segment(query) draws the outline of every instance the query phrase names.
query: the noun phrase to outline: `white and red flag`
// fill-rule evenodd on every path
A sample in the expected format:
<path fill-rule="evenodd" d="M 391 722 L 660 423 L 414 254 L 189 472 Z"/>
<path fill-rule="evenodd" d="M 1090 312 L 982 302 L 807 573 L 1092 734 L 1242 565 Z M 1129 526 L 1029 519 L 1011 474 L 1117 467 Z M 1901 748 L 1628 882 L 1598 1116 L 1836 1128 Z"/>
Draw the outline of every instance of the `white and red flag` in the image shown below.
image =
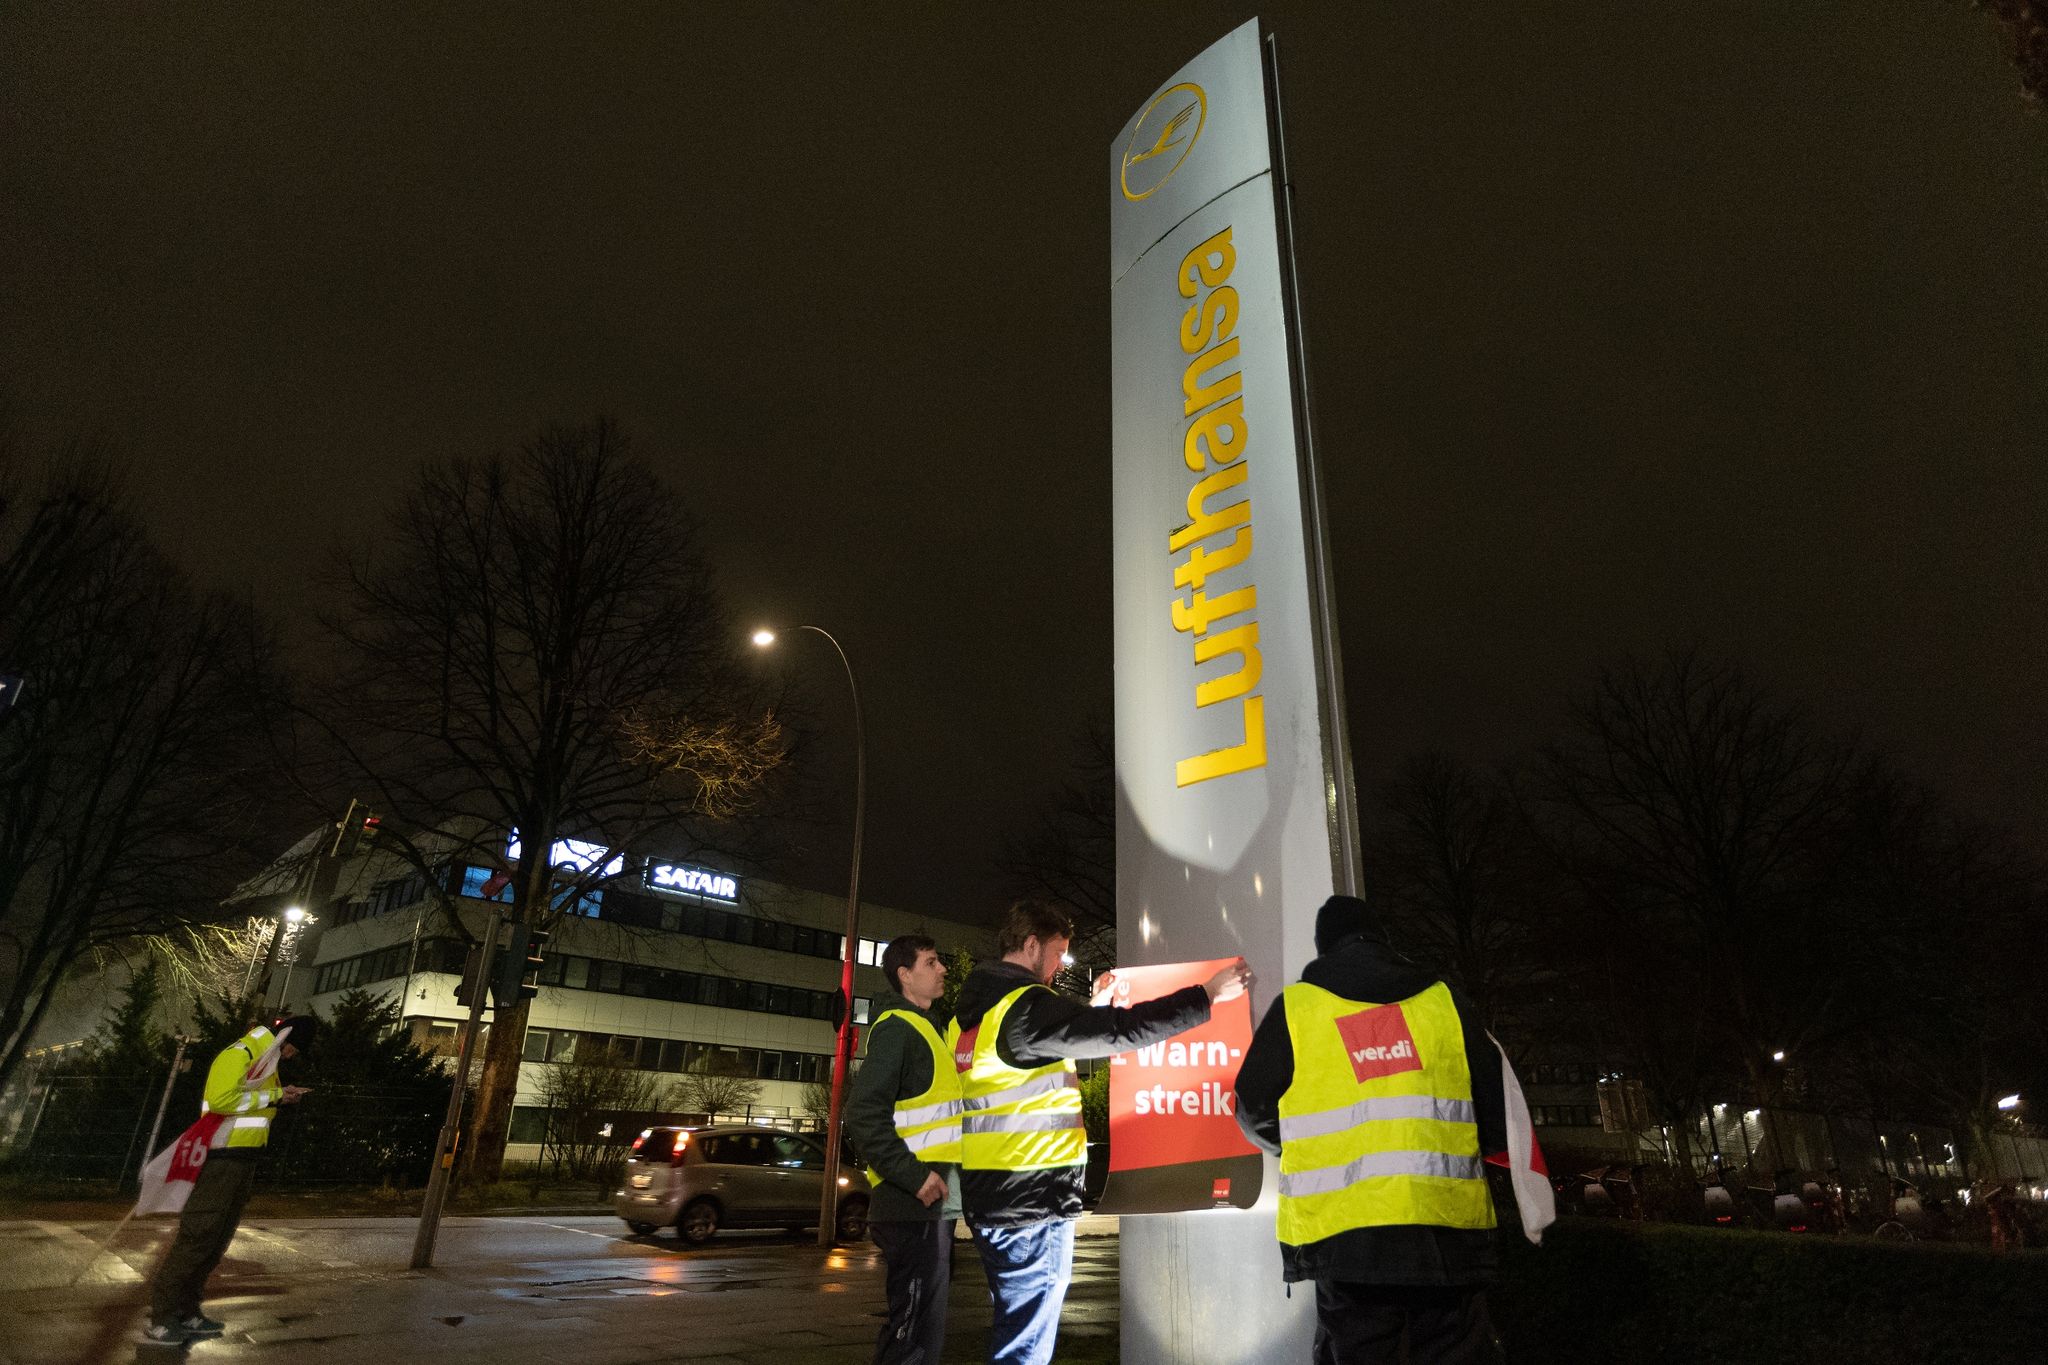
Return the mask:
<path fill-rule="evenodd" d="M 1493 1040 L 1499 1054 L 1506 1108 L 1507 1151 L 1487 1155 L 1487 1162 L 1508 1169 L 1525 1236 L 1534 1244 L 1541 1245 L 1543 1233 L 1556 1219 L 1555 1193 L 1549 1181 L 1547 1165 L 1535 1136 L 1530 1112 L 1513 1069 L 1497 1040 Z"/>
<path fill-rule="evenodd" d="M 192 1190 L 217 1132 L 229 1119 L 225 1114 L 204 1114 L 173 1143 L 144 1167 L 141 1173 L 141 1193 L 131 1217 L 181 1212 Z"/>

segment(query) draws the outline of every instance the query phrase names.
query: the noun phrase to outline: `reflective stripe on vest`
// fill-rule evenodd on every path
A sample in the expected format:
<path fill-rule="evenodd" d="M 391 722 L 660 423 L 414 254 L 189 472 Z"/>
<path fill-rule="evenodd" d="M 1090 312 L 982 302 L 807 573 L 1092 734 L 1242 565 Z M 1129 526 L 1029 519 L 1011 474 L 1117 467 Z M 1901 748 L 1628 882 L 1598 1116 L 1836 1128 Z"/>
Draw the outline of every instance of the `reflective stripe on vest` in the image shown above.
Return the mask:
<path fill-rule="evenodd" d="M 1281 1143 L 1278 1237 L 1288 1245 L 1305 1245 L 1357 1228 L 1400 1224 L 1479 1229 L 1494 1226 L 1494 1206 L 1483 1173 L 1462 1025 L 1448 988 L 1440 981 L 1414 997 L 1390 1004 L 1352 1001 L 1306 982 L 1289 986 L 1283 996 L 1294 1059 L 1294 1078 L 1280 1101 Z"/>
<path fill-rule="evenodd" d="M 1008 1066 L 1000 1057 L 998 1041 L 1006 1014 L 1027 991 L 1047 988 L 1029 984 L 1007 994 L 986 1013 L 976 1028 L 971 1053 L 962 1065 L 962 1031 L 957 1020 L 949 1026 L 947 1041 L 961 1075 L 961 1090 L 967 1113 L 963 1123 L 963 1166 L 970 1170 L 1014 1171 L 1085 1165 L 1086 1137 L 1075 1063 L 1066 1058 L 1031 1069 Z"/>
<path fill-rule="evenodd" d="M 274 1067 L 260 1080 L 250 1084 L 246 1076 L 276 1040 L 267 1028 L 258 1027 L 217 1055 L 208 1073 L 206 1087 L 209 1092 L 220 1089 L 230 1081 L 241 1089 L 232 1107 L 218 1112 L 202 1097 L 201 1114 L 220 1112 L 233 1116 L 216 1130 L 209 1145 L 214 1149 L 265 1148 L 281 1089 Z M 224 1063 L 232 1069 L 228 1073 L 218 1074 Z"/>
<path fill-rule="evenodd" d="M 958 1164 L 961 1160 L 961 1117 L 964 1110 L 959 1078 L 946 1045 L 928 1019 L 913 1011 L 892 1009 L 881 1014 L 871 1026 L 870 1033 L 891 1019 L 901 1019 L 915 1031 L 931 1052 L 932 1081 L 923 1093 L 899 1099 L 892 1109 L 896 1133 L 923 1162 Z M 882 1175 L 872 1165 L 865 1171 L 872 1187 L 883 1183 Z"/>

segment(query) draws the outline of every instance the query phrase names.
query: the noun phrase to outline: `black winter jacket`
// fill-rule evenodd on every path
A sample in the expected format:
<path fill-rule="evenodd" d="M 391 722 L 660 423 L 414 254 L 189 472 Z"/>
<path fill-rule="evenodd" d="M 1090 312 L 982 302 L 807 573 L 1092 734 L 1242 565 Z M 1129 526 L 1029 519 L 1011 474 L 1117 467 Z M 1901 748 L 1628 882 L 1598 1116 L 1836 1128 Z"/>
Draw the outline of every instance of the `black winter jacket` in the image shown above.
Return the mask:
<path fill-rule="evenodd" d="M 1281 1244 L 1284 1281 L 1322 1280 L 1381 1285 L 1478 1285 L 1494 1282 L 1498 1273 L 1497 1230 L 1398 1225 L 1353 1229 L 1299 1248 Z M 1283 997 L 1276 1000 L 1259 1025 L 1237 1077 L 1237 1121 L 1249 1139 L 1267 1152 L 1279 1153 L 1279 1101 L 1293 1081 L 1294 1062 Z M 1351 1001 L 1380 1004 L 1405 1000 L 1429 988 L 1438 978 L 1367 940 L 1352 940 L 1306 966 L 1301 979 Z M 1505 1100 L 1498 1053 L 1469 1002 L 1454 990 L 1453 999 L 1460 1014 L 1482 1155 L 1506 1150 Z M 1489 1181 L 1497 1196 L 1506 1182 Z"/>
<path fill-rule="evenodd" d="M 1128 1007 L 1093 1006 L 1047 989 L 1030 990 L 1006 1015 L 996 1046 L 1000 1060 L 1026 1070 L 1064 1059 L 1103 1058 L 1161 1041 L 1206 1022 L 1211 1008 L 1206 990 L 1198 985 Z M 971 1223 L 1010 1226 L 1056 1219 L 1078 1219 L 1083 1212 L 1084 1166 L 1070 1166 L 1015 1172 L 961 1170 L 964 1212 Z M 994 1005 L 1019 987 L 1037 984 L 1038 978 L 1026 968 L 999 960 L 976 968 L 962 987 L 954 1017 L 963 1031 L 975 1028 Z"/>
<path fill-rule="evenodd" d="M 913 1153 L 895 1129 L 894 1106 L 900 1100 L 923 1094 L 932 1087 L 934 1061 L 929 1048 L 909 1023 L 890 1018 L 868 1028 L 865 1060 L 853 1076 L 844 1114 L 845 1128 L 862 1160 L 882 1175 L 884 1181 L 871 1189 L 869 1222 L 931 1221 L 960 1214 L 957 1169 L 950 1163 L 927 1163 Z M 931 1011 L 921 1011 L 898 993 L 886 990 L 872 1000 L 871 1019 L 896 1009 L 922 1014 L 943 1035 L 943 1027 Z M 928 1176 L 935 1172 L 948 1182 L 948 1197 L 929 1207 L 915 1197 Z"/>

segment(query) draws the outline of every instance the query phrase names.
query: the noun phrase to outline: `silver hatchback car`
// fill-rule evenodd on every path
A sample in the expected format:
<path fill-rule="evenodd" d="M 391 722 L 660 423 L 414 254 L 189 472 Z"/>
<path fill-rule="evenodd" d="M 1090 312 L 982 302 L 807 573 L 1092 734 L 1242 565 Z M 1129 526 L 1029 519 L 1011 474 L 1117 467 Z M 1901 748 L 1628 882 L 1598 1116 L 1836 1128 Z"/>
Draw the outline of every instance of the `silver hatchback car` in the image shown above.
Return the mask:
<path fill-rule="evenodd" d="M 673 1225 L 682 1241 L 698 1245 L 724 1227 L 784 1227 L 794 1230 L 817 1227 L 825 1164 L 823 1146 L 806 1136 L 756 1127 L 736 1126 L 704 1128 L 657 1127 L 643 1131 L 633 1144 L 614 1209 L 636 1235 L 648 1235 L 660 1227 Z M 869 1194 L 858 1167 L 842 1160 L 836 1236 L 845 1243 L 865 1237 Z"/>

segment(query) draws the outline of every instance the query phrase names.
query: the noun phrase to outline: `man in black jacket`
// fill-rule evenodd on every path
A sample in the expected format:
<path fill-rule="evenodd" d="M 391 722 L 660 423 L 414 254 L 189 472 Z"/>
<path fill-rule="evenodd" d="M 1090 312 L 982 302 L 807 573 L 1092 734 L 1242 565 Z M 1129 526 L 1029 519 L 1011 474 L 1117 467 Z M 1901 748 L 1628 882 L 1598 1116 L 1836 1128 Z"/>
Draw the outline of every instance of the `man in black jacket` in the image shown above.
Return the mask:
<path fill-rule="evenodd" d="M 1072 930 L 1070 919 L 1054 908 L 1027 901 L 1012 906 L 998 935 L 1000 961 L 977 968 L 962 986 L 950 1035 L 967 1105 L 963 1136 L 962 1202 L 995 1300 L 990 1361 L 1037 1365 L 1050 1360 L 1072 1267 L 1073 1221 L 1082 1214 L 1085 1159 L 1074 1058 L 1104 1058 L 1167 1039 L 1207 1021 L 1213 1001 L 1231 999 L 1245 991 L 1251 973 L 1241 958 L 1205 983 L 1128 1007 L 1093 1007 L 1048 988 L 1064 961 Z M 991 1018 L 997 1020 L 989 1037 L 982 1026 Z"/>
<path fill-rule="evenodd" d="M 1304 1245 L 1281 1244 L 1284 1281 L 1314 1281 L 1319 1321 L 1314 1358 L 1318 1365 L 1405 1360 L 1440 1365 L 1498 1361 L 1501 1357 L 1485 1307 L 1484 1288 L 1498 1278 L 1496 1229 L 1413 1223 L 1356 1226 Z M 1438 985 L 1438 975 L 1403 958 L 1390 946 L 1383 924 L 1356 898 L 1333 895 L 1319 911 L 1314 932 L 1317 955 L 1300 980 L 1346 1001 L 1380 1004 L 1409 1001 Z M 1295 1081 L 1295 1058 L 1284 993 L 1261 1020 L 1236 1081 L 1236 1117 L 1247 1138 L 1268 1152 L 1281 1153 L 1281 1098 Z M 1469 1002 L 1452 990 L 1471 1086 L 1471 1112 L 1481 1154 L 1504 1152 L 1509 1144 L 1501 1058 Z M 1407 1355 L 1400 1353 L 1403 1333 L 1408 1337 Z"/>
<path fill-rule="evenodd" d="M 882 955 L 881 968 L 891 987 L 873 1001 L 865 1061 L 854 1077 L 844 1120 L 873 1187 L 867 1224 L 887 1266 L 888 1315 L 877 1341 L 875 1365 L 939 1365 L 944 1343 L 953 1239 L 960 1206 L 957 1170 L 960 1122 L 957 1079 L 932 1010 L 944 990 L 946 970 L 931 937 L 904 934 L 891 942 Z"/>

